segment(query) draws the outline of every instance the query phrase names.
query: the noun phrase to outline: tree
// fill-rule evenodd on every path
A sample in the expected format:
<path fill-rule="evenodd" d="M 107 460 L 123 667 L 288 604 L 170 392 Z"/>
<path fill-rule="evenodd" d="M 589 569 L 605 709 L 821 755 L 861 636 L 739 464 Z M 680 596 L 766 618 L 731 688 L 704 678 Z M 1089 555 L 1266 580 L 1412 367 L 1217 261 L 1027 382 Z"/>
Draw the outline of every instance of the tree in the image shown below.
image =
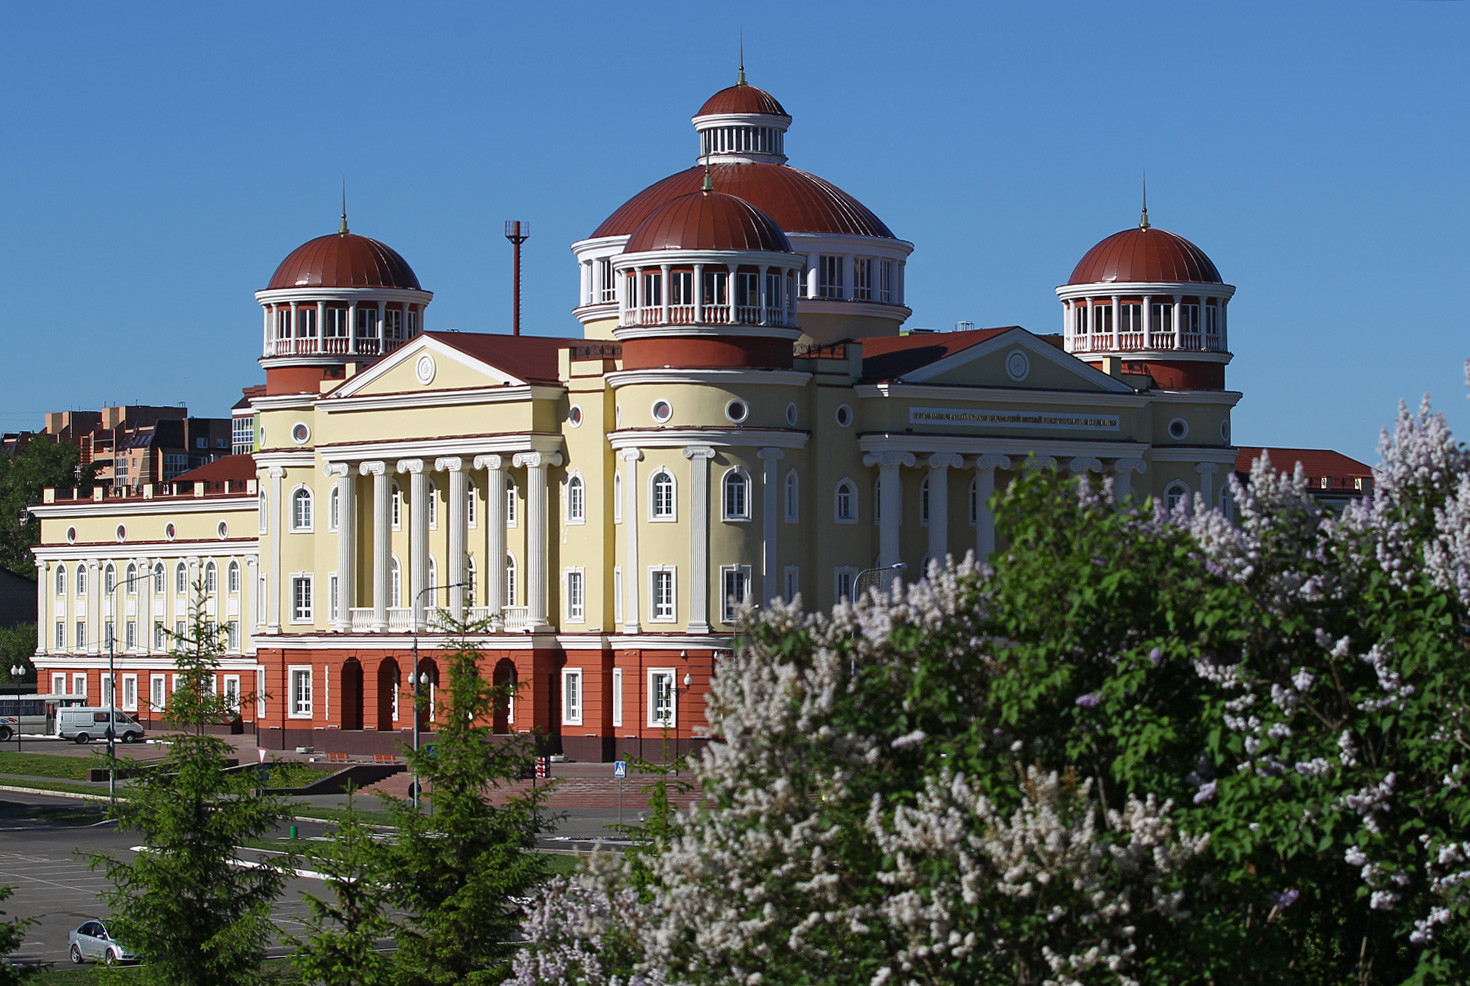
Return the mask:
<path fill-rule="evenodd" d="M 25 931 L 31 921 L 22 917 L 6 921 L 0 920 L 0 986 L 18 986 L 39 971 L 39 967 L 19 967 L 12 964 L 7 960 L 8 956 L 19 948 L 23 942 Z M 0 886 L 0 901 L 8 900 L 14 889 L 9 886 Z M 0 919 L 6 913 L 0 909 Z"/>
<path fill-rule="evenodd" d="M 225 772 L 230 745 L 208 730 L 235 715 L 230 698 L 215 688 L 215 672 L 222 649 L 221 630 L 205 619 L 202 590 L 197 586 L 188 633 L 173 640 L 178 681 L 166 714 L 179 733 L 167 737 L 168 754 L 150 770 L 131 760 L 122 763 L 135 777 L 112 813 L 121 827 L 139 832 L 146 847 L 129 861 L 108 855 L 92 856 L 92 864 L 105 870 L 110 887 L 103 895 L 115 914 L 109 928 L 145 958 L 140 974 L 144 981 L 165 986 L 243 986 L 259 981 L 258 969 L 271 930 L 270 911 L 285 884 L 287 860 L 242 863 L 237 847 L 265 835 L 290 814 L 284 800 L 253 795 L 249 776 Z"/>
<path fill-rule="evenodd" d="M 40 520 L 25 513 L 27 508 L 42 501 L 44 488 L 78 488 L 90 491 L 95 473 L 95 465 L 79 466 L 79 451 L 76 445 L 63 441 L 54 441 L 45 436 L 38 436 L 18 447 L 11 456 L 0 456 L 0 567 L 34 580 L 36 571 L 32 550 L 40 541 Z"/>
<path fill-rule="evenodd" d="M 435 715 L 435 748 L 409 753 L 409 765 L 425 783 L 428 812 L 417 810 L 408 801 L 384 799 L 399 831 L 386 860 L 394 902 L 406 912 L 399 926 L 396 976 L 402 986 L 443 986 L 500 983 L 508 968 L 518 930 L 515 899 L 524 896 L 545 876 L 543 860 L 534 850 L 534 838 L 548 826 L 541 809 L 546 787 L 493 804 L 487 796 L 496 788 L 516 781 L 530 750 L 524 741 L 491 740 L 493 705 L 504 693 L 480 675 L 478 650 L 465 638 L 474 626 L 450 623 L 453 648 L 443 653 L 449 686 Z"/>
<path fill-rule="evenodd" d="M 1258 466 L 1247 486 L 1234 485 L 1235 522 L 1200 502 L 1175 512 L 1112 502 L 1110 491 L 1045 473 L 1017 479 L 996 502 L 1009 543 L 988 568 L 941 568 L 897 594 L 815 615 L 777 604 L 744 624 L 744 645 L 720 667 L 711 691 L 712 742 L 696 769 L 707 804 L 680 816 L 681 835 L 654 864 L 653 894 L 640 898 L 633 864 L 600 856 L 580 876 L 555 883 L 523 925 L 532 944 L 516 962 L 517 982 L 660 983 L 768 982 L 1195 983 L 1450 983 L 1470 980 L 1470 789 L 1465 782 L 1470 745 L 1470 456 L 1426 406 L 1417 417 L 1404 410 L 1384 443 L 1373 496 L 1335 518 L 1313 502 L 1305 479 Z"/>
<path fill-rule="evenodd" d="M 10 668 L 18 664 L 24 666 L 30 665 L 31 659 L 36 651 L 36 624 L 32 622 L 18 624 L 12 627 L 0 627 L 0 680 L 11 681 L 23 681 L 34 676 L 34 668 L 29 666 L 19 678 L 10 674 Z"/>

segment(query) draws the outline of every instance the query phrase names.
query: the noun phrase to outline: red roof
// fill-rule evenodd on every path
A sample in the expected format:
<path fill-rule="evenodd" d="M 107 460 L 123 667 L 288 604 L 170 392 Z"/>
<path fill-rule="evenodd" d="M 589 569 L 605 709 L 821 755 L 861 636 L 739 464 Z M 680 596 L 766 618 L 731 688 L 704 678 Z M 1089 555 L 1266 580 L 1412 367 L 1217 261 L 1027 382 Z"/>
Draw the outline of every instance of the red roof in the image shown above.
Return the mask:
<path fill-rule="evenodd" d="M 863 378 L 868 381 L 893 380 L 1006 332 L 1017 327 L 1009 326 L 956 332 L 908 334 L 904 336 L 863 338 L 861 342 L 863 353 Z"/>
<path fill-rule="evenodd" d="M 696 118 L 704 116 L 734 114 L 756 114 L 785 117 L 789 119 L 789 115 L 775 98 L 761 89 L 742 82 L 718 92 L 708 99 L 698 112 Z"/>
<path fill-rule="evenodd" d="M 712 163 L 710 172 L 715 190 L 743 199 L 769 216 L 786 233 L 823 233 L 894 238 L 894 234 L 876 215 L 850 195 L 823 179 L 787 165 L 760 162 Z M 604 221 L 591 235 L 595 238 L 630 234 L 660 206 L 701 189 L 706 169 L 698 165 L 661 180 L 631 198 Z"/>
<path fill-rule="evenodd" d="M 255 479 L 257 474 L 253 456 L 249 454 L 236 454 L 221 457 L 211 462 L 180 474 L 172 481 L 176 483 L 203 482 L 211 483 L 238 482 Z"/>
<path fill-rule="evenodd" d="M 1235 465 L 1236 472 L 1248 474 L 1253 464 L 1263 452 L 1267 454 L 1273 469 L 1281 473 L 1294 472 L 1297 463 L 1301 463 L 1305 476 L 1317 478 L 1324 477 L 1350 479 L 1371 478 L 1373 470 L 1369 466 L 1333 450 L 1249 447 L 1238 447 Z"/>
<path fill-rule="evenodd" d="M 744 200 L 728 194 L 702 191 L 678 198 L 656 209 L 640 224 L 624 247 L 624 254 L 660 250 L 748 250 L 790 252 L 792 248 L 786 236 L 772 218 Z"/>
<path fill-rule="evenodd" d="M 425 336 L 447 345 L 528 383 L 559 383 L 559 350 L 581 344 L 583 340 L 559 337 L 518 336 L 482 333 L 425 332 Z"/>
<path fill-rule="evenodd" d="M 1188 240 L 1167 231 L 1152 227 L 1135 227 L 1110 235 L 1088 251 L 1074 269 L 1068 283 L 1073 285 L 1103 282 L 1178 282 L 1223 283 L 1217 268 L 1204 252 Z"/>
<path fill-rule="evenodd" d="M 349 287 L 422 289 L 416 276 L 406 261 L 393 249 L 374 239 L 350 233 L 335 233 L 313 239 L 297 248 L 280 263 L 266 290 L 299 287 Z"/>

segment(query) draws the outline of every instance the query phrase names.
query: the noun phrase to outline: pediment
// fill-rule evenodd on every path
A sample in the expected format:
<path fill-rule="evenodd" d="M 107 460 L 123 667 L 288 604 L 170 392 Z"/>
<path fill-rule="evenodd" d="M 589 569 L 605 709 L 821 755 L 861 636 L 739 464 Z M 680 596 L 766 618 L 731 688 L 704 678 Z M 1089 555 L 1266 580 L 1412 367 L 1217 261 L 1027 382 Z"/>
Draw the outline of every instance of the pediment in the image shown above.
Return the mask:
<path fill-rule="evenodd" d="M 1133 388 L 1021 328 L 1012 329 L 902 374 L 895 382 L 936 386 L 973 387 L 1101 393 L 1134 393 Z"/>
<path fill-rule="evenodd" d="M 526 386 L 527 382 L 501 368 L 452 346 L 435 337 L 421 335 L 352 377 L 328 395 L 328 400 L 450 391 L 475 390 L 492 387 Z"/>

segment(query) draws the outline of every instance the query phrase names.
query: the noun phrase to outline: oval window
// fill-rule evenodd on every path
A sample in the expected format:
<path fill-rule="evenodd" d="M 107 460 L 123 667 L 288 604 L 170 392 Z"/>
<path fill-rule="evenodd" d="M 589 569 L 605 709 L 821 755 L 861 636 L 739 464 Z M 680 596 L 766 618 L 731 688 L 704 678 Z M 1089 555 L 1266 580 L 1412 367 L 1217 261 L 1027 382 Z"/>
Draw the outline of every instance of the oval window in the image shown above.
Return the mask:
<path fill-rule="evenodd" d="M 126 538 L 126 529 L 124 525 L 119 524 L 116 529 L 115 533 L 116 539 L 119 543 L 124 542 Z"/>
<path fill-rule="evenodd" d="M 227 538 L 229 530 L 228 525 L 225 521 L 220 521 L 217 527 L 217 533 L 219 538 L 223 540 Z"/>
<path fill-rule="evenodd" d="M 176 527 L 171 521 L 165 525 L 164 534 L 166 540 L 173 541 L 176 536 Z"/>
<path fill-rule="evenodd" d="M 77 532 L 75 527 L 68 527 L 66 534 L 66 540 L 70 543 L 75 543 L 77 539 Z"/>
<path fill-rule="evenodd" d="M 786 410 L 786 420 L 788 425 L 793 427 L 797 424 L 798 414 L 797 407 L 795 403 L 788 403 Z"/>
<path fill-rule="evenodd" d="M 853 416 L 852 408 L 849 405 L 843 404 L 836 409 L 835 418 L 838 425 L 845 428 L 851 425 Z"/>
<path fill-rule="evenodd" d="M 569 410 L 568 415 L 568 422 L 574 427 L 579 427 L 583 419 L 583 413 L 581 407 L 573 405 Z"/>

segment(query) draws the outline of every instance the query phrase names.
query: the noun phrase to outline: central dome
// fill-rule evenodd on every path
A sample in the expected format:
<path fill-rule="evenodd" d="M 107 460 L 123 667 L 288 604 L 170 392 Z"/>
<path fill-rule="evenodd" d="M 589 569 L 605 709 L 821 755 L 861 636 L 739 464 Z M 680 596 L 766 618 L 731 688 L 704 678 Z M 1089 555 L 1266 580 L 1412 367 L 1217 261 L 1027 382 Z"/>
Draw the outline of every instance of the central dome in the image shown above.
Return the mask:
<path fill-rule="evenodd" d="M 386 288 L 422 290 L 416 275 L 401 255 L 380 241 L 343 231 L 315 238 L 299 246 L 284 259 L 274 273 L 266 290 L 306 287 Z"/>
<path fill-rule="evenodd" d="M 716 93 L 707 100 L 696 115 L 696 119 L 700 117 L 733 114 L 750 114 L 790 118 L 789 115 L 775 97 L 760 88 L 741 82 Z"/>
<path fill-rule="evenodd" d="M 1068 281 L 1069 285 L 1116 282 L 1125 283 L 1189 282 L 1219 284 L 1222 279 L 1215 265 L 1201 249 L 1185 238 L 1161 229 L 1140 225 L 1111 235 L 1092 247 L 1078 263 Z"/>
<path fill-rule="evenodd" d="M 676 198 L 651 212 L 632 234 L 624 248 L 625 254 L 664 250 L 720 250 L 792 252 L 790 243 L 778 224 L 767 214 L 739 197 L 715 191 L 701 191 Z"/>

